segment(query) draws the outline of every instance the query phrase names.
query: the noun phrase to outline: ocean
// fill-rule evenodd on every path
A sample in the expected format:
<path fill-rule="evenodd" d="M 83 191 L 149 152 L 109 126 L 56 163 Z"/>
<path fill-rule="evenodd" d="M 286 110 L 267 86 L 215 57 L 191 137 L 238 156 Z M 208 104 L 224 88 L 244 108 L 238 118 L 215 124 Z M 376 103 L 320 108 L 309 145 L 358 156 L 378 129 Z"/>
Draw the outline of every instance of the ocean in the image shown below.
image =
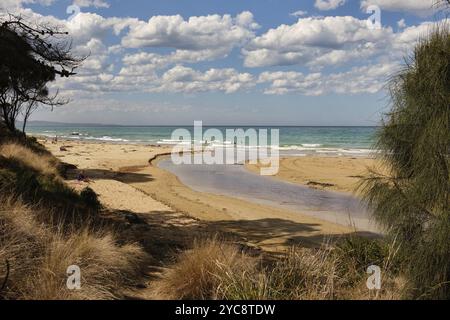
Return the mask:
<path fill-rule="evenodd" d="M 241 128 L 245 130 L 252 128 L 258 130 L 267 129 L 270 138 L 270 129 L 279 129 L 280 139 L 279 149 L 284 152 L 301 155 L 311 153 L 346 155 L 346 154 L 363 155 L 371 152 L 377 128 L 373 127 L 286 127 L 269 127 L 259 126 L 255 127 L 223 126 L 213 127 L 203 126 L 204 131 L 211 128 L 219 129 L 225 137 L 226 129 L 236 129 Z M 126 143 L 170 145 L 179 142 L 172 139 L 172 132 L 177 129 L 183 128 L 193 133 L 193 126 L 113 126 L 49 125 L 30 125 L 27 129 L 28 134 L 52 138 L 56 136 L 66 139 L 93 141 L 101 141 L 115 143 Z"/>

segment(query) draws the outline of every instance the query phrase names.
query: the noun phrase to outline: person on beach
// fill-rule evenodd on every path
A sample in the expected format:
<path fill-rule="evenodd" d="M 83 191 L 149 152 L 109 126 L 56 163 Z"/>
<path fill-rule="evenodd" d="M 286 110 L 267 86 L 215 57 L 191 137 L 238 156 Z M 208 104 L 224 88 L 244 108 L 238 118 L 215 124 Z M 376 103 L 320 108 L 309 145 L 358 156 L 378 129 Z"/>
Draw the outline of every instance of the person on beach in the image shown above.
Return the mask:
<path fill-rule="evenodd" d="M 86 183 L 90 182 L 89 178 L 86 176 L 84 171 L 82 171 L 78 174 L 77 179 L 77 180 L 79 183 L 84 182 L 88 182 Z"/>

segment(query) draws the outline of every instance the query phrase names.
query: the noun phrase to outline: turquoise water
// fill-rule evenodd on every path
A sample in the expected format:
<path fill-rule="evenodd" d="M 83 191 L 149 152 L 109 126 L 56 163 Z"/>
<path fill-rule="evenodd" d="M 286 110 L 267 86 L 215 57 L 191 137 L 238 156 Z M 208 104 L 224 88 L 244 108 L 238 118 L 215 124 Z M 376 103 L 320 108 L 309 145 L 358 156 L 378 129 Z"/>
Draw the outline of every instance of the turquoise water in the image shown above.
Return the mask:
<path fill-rule="evenodd" d="M 221 127 L 213 127 L 222 131 L 225 137 L 225 129 L 236 129 L 241 128 L 245 130 L 252 128 L 258 130 L 263 129 L 267 129 L 270 137 L 270 129 L 280 129 L 280 150 L 286 150 L 302 152 L 307 151 L 321 152 L 326 153 L 330 152 L 345 153 L 364 153 L 368 151 L 373 144 L 376 127 L 245 127 L 223 126 Z M 183 128 L 193 132 L 193 127 L 157 126 L 85 126 L 66 125 L 62 126 L 29 126 L 27 132 L 29 134 L 51 137 L 55 137 L 78 140 L 86 140 L 125 143 L 160 144 L 172 144 L 177 141 L 172 139 L 172 132 L 177 129 Z M 212 127 L 204 126 L 204 131 Z"/>

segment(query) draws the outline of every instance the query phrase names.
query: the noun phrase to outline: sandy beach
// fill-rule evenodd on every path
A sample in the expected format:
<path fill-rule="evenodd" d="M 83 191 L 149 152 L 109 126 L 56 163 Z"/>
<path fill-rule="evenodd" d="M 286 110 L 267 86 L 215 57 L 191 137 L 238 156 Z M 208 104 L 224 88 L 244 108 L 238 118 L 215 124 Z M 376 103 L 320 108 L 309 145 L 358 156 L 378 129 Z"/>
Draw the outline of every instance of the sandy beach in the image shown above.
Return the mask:
<path fill-rule="evenodd" d="M 76 189 L 80 189 L 88 185 L 99 195 L 102 202 L 106 207 L 116 210 L 126 210 L 143 215 L 150 215 L 163 212 L 175 214 L 186 223 L 201 223 L 210 232 L 226 233 L 238 237 L 250 246 L 269 251 L 279 251 L 293 245 L 314 246 L 330 238 L 353 232 L 352 228 L 325 221 L 293 211 L 255 203 L 225 196 L 195 191 L 182 184 L 176 176 L 158 167 L 159 155 L 167 154 L 171 148 L 165 147 L 125 144 L 116 144 L 73 141 L 59 141 L 57 145 L 47 141 L 42 141 L 49 150 L 62 161 L 77 166 L 77 170 L 71 172 L 67 183 Z M 356 176 L 362 173 L 365 167 L 372 164 L 374 160 L 361 158 L 327 158 L 309 157 L 307 158 L 287 158 L 282 160 L 280 173 L 277 178 L 307 185 L 310 181 L 333 184 L 332 190 L 350 192 L 356 180 Z M 82 170 L 91 182 L 79 182 L 74 178 Z M 248 166 L 248 170 L 256 170 L 256 167 Z M 319 187 L 310 183 L 309 187 Z M 155 160 L 149 163 L 149 158 Z"/>
<path fill-rule="evenodd" d="M 280 159 L 280 166 L 278 174 L 273 177 L 275 178 L 307 186 L 311 188 L 326 190 L 330 190 L 357 195 L 359 194 L 358 185 L 362 176 L 368 173 L 368 168 L 380 168 L 379 163 L 374 159 L 367 157 L 330 157 L 307 156 L 303 157 L 288 157 Z M 246 168 L 253 172 L 259 172 L 261 165 L 246 164 Z"/>

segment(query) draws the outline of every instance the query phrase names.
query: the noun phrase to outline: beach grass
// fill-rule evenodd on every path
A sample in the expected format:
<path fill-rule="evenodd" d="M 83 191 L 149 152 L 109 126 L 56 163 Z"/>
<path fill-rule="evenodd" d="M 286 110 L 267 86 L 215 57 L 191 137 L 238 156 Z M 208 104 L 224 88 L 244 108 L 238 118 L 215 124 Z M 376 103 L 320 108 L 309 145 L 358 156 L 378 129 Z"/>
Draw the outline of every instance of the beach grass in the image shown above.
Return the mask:
<path fill-rule="evenodd" d="M 58 167 L 59 161 L 49 153 L 36 146 L 34 141 L 21 143 L 22 139 L 3 139 L 0 150 L 0 298 L 33 300 L 52 299 L 111 299 L 120 298 L 125 288 L 135 282 L 147 257 L 140 245 L 130 242 L 118 241 L 119 236 L 114 228 L 109 227 L 98 220 L 99 203 L 95 193 L 91 190 L 85 190 L 80 194 L 67 186 L 61 177 Z M 82 290 L 69 290 L 66 285 L 68 266 L 77 265 L 81 270 Z"/>
<path fill-rule="evenodd" d="M 192 248 L 180 254 L 173 266 L 166 270 L 156 284 L 156 297 L 164 299 L 216 299 L 239 300 L 323 300 L 346 299 L 399 299 L 404 295 L 405 281 L 397 269 L 392 267 L 392 261 L 396 256 L 395 246 L 391 246 L 378 240 L 370 240 L 354 237 L 350 239 L 344 237 L 340 243 L 332 245 L 328 243 L 319 248 L 311 249 L 295 247 L 273 259 L 268 259 L 262 255 L 253 255 L 244 251 L 234 244 L 214 238 L 194 242 Z M 367 277 L 365 265 L 370 262 L 383 265 L 383 289 L 374 291 L 369 290 L 366 285 Z"/>

